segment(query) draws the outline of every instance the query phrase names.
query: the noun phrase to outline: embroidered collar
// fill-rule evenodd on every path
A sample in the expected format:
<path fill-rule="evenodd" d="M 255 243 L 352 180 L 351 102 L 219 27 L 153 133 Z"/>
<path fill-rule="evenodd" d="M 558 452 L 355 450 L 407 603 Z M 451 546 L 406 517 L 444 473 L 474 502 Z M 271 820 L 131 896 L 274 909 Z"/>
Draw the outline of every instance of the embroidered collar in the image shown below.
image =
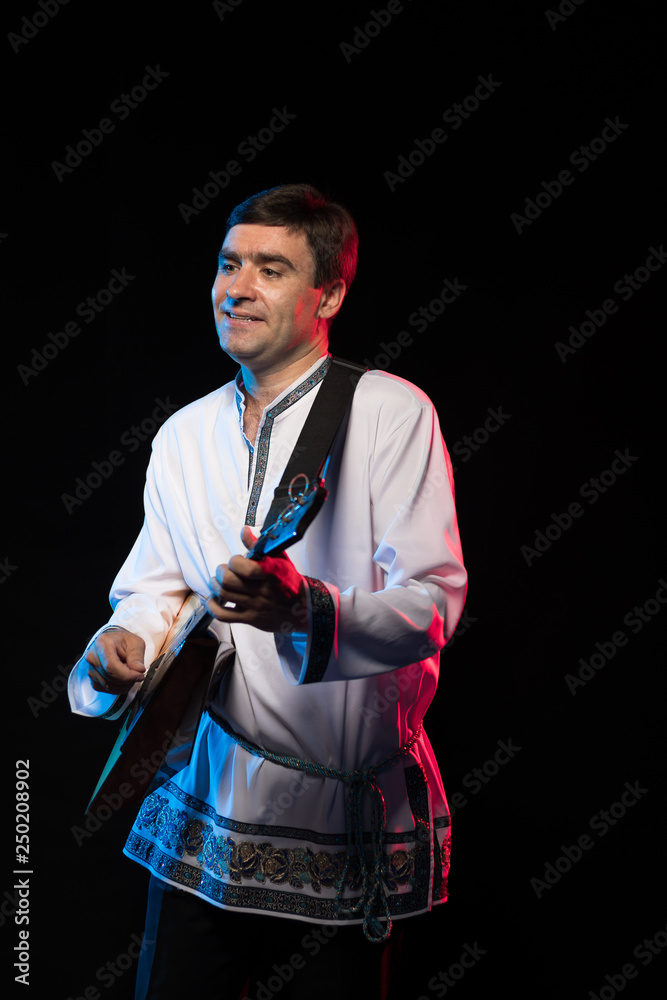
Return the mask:
<path fill-rule="evenodd" d="M 269 452 L 272 429 L 275 418 L 291 406 L 322 381 L 331 364 L 331 356 L 327 355 L 324 360 L 320 359 L 309 371 L 303 380 L 289 387 L 264 410 L 264 420 L 258 441 L 254 475 L 245 521 L 247 525 L 254 526 L 259 502 L 264 482 Z M 242 424 L 244 405 L 242 389 L 241 372 L 236 376 L 236 396 L 239 419 Z"/>

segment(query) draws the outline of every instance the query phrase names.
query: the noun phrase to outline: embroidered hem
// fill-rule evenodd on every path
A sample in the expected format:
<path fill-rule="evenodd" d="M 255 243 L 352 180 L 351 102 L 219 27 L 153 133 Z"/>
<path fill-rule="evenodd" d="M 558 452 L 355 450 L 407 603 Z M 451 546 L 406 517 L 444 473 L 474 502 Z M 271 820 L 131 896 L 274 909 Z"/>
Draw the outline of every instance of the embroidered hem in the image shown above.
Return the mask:
<path fill-rule="evenodd" d="M 209 805 L 187 794 L 169 780 L 145 799 L 123 852 L 170 883 L 189 890 L 222 907 L 270 913 L 320 922 L 362 923 L 363 917 L 340 912 L 335 899 L 335 886 L 345 863 L 345 834 L 320 834 L 306 830 L 239 823 L 217 814 Z M 446 883 L 449 864 L 449 817 L 439 817 L 430 828 L 428 787 L 420 765 L 412 765 L 404 773 L 415 829 L 386 835 L 383 857 L 383 887 L 391 918 L 423 912 L 446 899 Z M 345 877 L 346 903 L 359 898 L 360 867 L 357 861 L 349 867 Z M 325 844 L 342 849 L 325 850 Z M 363 839 L 370 844 L 370 834 Z"/>

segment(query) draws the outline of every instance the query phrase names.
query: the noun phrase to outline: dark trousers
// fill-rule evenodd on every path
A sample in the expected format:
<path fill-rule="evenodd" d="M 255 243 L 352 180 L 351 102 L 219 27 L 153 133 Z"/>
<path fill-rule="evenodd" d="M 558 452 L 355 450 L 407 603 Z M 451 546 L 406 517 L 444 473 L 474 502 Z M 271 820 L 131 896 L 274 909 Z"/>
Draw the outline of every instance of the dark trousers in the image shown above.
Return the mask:
<path fill-rule="evenodd" d="M 199 996 L 209 1000 L 290 1000 L 334 1000 L 390 1000 L 389 984 L 395 977 L 401 956 L 404 920 L 395 923 L 389 941 L 380 945 L 367 941 L 360 925 L 345 927 L 315 924 L 273 916 L 261 916 L 220 909 L 190 893 L 179 890 L 154 877 L 150 878 L 144 947 L 139 960 L 135 1000 L 181 1000 L 188 996 Z"/>

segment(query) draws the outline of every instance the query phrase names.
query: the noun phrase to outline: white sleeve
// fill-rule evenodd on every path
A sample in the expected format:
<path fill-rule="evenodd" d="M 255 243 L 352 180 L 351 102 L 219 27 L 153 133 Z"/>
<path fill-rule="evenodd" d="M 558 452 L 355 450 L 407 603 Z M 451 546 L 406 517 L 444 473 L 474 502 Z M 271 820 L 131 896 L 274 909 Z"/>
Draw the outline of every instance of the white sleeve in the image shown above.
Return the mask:
<path fill-rule="evenodd" d="M 370 590 L 353 585 L 341 590 L 331 582 L 309 580 L 311 610 L 309 636 L 298 635 L 279 643 L 286 674 L 295 683 L 362 678 L 430 660 L 437 667 L 438 653 L 455 629 L 465 601 L 467 577 L 463 562 L 454 502 L 452 469 L 433 406 L 428 401 L 414 409 L 374 449 L 370 481 L 373 529 L 373 561 L 383 581 L 382 589 Z"/>
<path fill-rule="evenodd" d="M 146 644 L 145 663 L 146 669 L 155 658 L 189 590 L 185 583 L 166 519 L 156 480 L 155 469 L 157 447 L 161 436 L 160 431 L 155 439 L 153 453 L 148 469 L 144 495 L 145 519 L 140 534 L 112 586 L 110 598 L 113 613 L 108 622 L 97 631 L 88 644 L 86 651 L 101 632 L 113 625 L 120 626 L 141 637 Z M 87 676 L 88 664 L 82 655 L 70 674 L 68 690 L 72 711 L 76 714 L 117 718 L 132 699 L 140 685 L 139 681 L 128 695 L 120 697 L 96 692 Z"/>

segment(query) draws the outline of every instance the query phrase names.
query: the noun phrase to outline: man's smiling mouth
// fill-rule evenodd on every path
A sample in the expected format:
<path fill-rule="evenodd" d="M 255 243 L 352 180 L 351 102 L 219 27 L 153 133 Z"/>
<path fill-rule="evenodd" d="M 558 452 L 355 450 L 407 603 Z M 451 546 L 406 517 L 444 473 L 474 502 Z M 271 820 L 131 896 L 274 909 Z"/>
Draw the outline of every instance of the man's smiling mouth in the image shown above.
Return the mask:
<path fill-rule="evenodd" d="M 255 315 L 244 314 L 228 310 L 226 310 L 225 315 L 235 320 L 248 322 L 259 321 L 261 317 L 253 316 Z"/>

